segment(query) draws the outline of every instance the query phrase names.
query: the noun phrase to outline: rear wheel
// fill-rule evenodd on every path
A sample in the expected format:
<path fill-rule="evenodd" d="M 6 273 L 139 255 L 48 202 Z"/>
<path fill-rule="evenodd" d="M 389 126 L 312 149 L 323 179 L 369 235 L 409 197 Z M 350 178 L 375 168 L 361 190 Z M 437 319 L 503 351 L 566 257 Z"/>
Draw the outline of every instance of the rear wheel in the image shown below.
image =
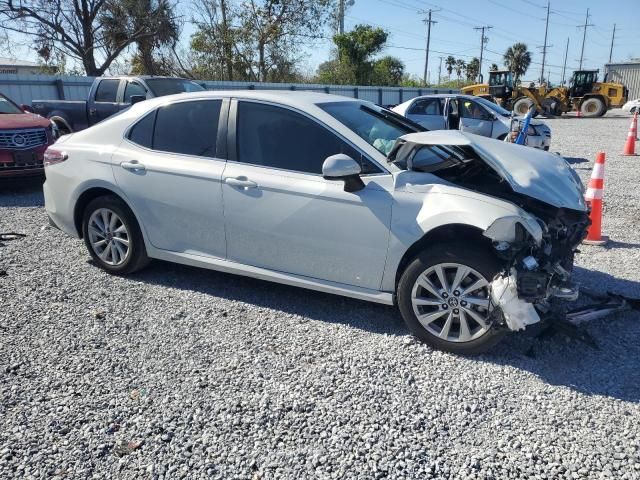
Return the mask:
<path fill-rule="evenodd" d="M 454 353 L 473 354 L 484 352 L 494 346 L 506 334 L 506 330 L 497 330 L 492 324 L 490 316 L 489 284 L 500 269 L 500 263 L 489 251 L 460 244 L 439 244 L 421 254 L 412 261 L 403 273 L 398 286 L 398 304 L 404 320 L 411 332 L 419 339 L 436 348 Z"/>
<path fill-rule="evenodd" d="M 580 104 L 580 109 L 582 116 L 587 117 L 599 117 L 603 115 L 606 111 L 606 105 L 601 99 L 596 97 L 592 97 L 585 100 Z"/>
<path fill-rule="evenodd" d="M 132 273 L 146 266 L 150 261 L 147 256 L 142 235 L 134 215 L 125 203 L 117 197 L 109 195 L 95 198 L 87 206 L 84 211 L 82 228 L 85 244 L 91 256 L 97 265 L 108 272 L 116 274 L 125 274 Z"/>

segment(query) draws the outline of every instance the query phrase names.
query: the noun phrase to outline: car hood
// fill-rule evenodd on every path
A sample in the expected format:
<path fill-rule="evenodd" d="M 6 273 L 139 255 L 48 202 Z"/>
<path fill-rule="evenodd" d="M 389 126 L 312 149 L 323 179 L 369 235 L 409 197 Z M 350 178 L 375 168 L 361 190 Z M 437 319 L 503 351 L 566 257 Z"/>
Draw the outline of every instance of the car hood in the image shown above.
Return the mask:
<path fill-rule="evenodd" d="M 512 189 L 516 192 L 536 199 L 559 208 L 567 208 L 586 212 L 586 206 L 583 195 L 583 188 L 578 176 L 561 156 L 537 149 L 529 148 L 468 133 L 456 131 L 434 131 L 415 133 L 402 136 L 399 140 L 413 144 L 471 146 L 480 158 L 509 183 Z M 402 160 L 396 157 L 395 161 Z"/>
<path fill-rule="evenodd" d="M 0 129 L 32 128 L 45 128 L 49 126 L 51 122 L 47 119 L 38 115 L 29 113 L 25 113 L 21 114 L 0 114 Z"/>

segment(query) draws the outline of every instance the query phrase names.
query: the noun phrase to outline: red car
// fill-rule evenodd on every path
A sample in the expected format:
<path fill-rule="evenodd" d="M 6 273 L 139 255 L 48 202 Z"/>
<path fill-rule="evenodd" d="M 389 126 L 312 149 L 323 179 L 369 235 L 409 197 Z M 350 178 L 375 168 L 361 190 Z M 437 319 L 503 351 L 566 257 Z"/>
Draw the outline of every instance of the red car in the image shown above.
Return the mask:
<path fill-rule="evenodd" d="M 57 136 L 57 130 L 50 120 L 30 112 L 20 107 L 5 96 L 0 93 L 0 178 L 19 176 L 38 175 L 43 173 L 43 155 L 48 146 L 54 143 Z"/>

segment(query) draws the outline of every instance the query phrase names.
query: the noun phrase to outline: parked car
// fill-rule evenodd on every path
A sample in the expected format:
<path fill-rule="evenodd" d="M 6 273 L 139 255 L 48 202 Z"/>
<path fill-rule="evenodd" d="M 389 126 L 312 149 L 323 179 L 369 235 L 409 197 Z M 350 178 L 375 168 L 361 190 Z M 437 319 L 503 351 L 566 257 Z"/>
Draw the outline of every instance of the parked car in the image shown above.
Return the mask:
<path fill-rule="evenodd" d="M 521 117 L 513 117 L 511 112 L 488 100 L 475 96 L 452 94 L 434 94 L 414 98 L 393 108 L 394 111 L 422 125 L 430 130 L 459 130 L 501 140 L 505 138 L 512 128 L 512 121 L 522 122 Z M 540 120 L 532 119 L 527 134 L 526 145 L 540 149 L 549 150 L 551 141 L 551 132 L 549 127 Z"/>
<path fill-rule="evenodd" d="M 43 158 L 46 148 L 53 143 L 57 137 L 57 130 L 50 120 L 32 113 L 26 112 L 19 106 L 4 95 L 0 93 L 0 177 L 8 177 L 38 175 L 43 173 Z"/>
<path fill-rule="evenodd" d="M 636 112 L 640 112 L 640 99 L 635 99 L 627 102 L 623 105 L 622 110 L 626 112 L 628 112 L 632 114 Z"/>
<path fill-rule="evenodd" d="M 193 81 L 181 78 L 148 76 L 123 76 L 119 77 L 99 77 L 94 80 L 86 100 L 75 101 L 59 100 L 34 100 L 31 107 L 34 112 L 50 119 L 56 124 L 62 135 L 82 130 L 101 121 L 119 111 L 126 108 L 137 101 L 179 93 L 201 91 L 205 90 L 202 86 Z"/>
<path fill-rule="evenodd" d="M 508 331 L 539 320 L 533 305 L 546 310 L 552 297 L 574 295 L 570 274 L 574 250 L 584 236 L 588 218 L 580 179 L 562 157 L 463 132 L 444 131 L 426 132 L 418 125 L 393 112 L 364 101 L 311 92 L 233 91 L 192 93 L 141 102 L 91 128 L 62 138 L 46 154 L 45 206 L 52 223 L 66 233 L 83 239 L 96 265 L 113 274 L 129 274 L 144 267 L 152 258 L 218 270 L 390 305 L 397 304 L 410 330 L 423 341 L 445 350 L 470 353 L 488 349 Z"/>

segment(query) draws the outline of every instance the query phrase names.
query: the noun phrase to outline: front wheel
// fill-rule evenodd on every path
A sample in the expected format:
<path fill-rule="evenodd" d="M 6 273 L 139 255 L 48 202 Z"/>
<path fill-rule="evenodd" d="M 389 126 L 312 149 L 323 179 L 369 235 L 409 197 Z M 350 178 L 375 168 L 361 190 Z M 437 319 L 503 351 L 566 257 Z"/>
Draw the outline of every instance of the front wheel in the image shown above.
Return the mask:
<path fill-rule="evenodd" d="M 596 97 L 592 97 L 587 99 L 582 102 L 579 108 L 581 112 L 582 116 L 589 118 L 590 117 L 598 117 L 603 116 L 606 112 L 606 105 L 601 99 Z"/>
<path fill-rule="evenodd" d="M 488 350 L 500 341 L 507 332 L 492 325 L 490 314 L 489 284 L 500 269 L 499 261 L 487 250 L 459 244 L 441 244 L 429 249 L 416 257 L 405 270 L 399 282 L 397 291 L 399 308 L 405 322 L 412 333 L 419 339 L 436 348 L 454 353 L 475 354 Z"/>

